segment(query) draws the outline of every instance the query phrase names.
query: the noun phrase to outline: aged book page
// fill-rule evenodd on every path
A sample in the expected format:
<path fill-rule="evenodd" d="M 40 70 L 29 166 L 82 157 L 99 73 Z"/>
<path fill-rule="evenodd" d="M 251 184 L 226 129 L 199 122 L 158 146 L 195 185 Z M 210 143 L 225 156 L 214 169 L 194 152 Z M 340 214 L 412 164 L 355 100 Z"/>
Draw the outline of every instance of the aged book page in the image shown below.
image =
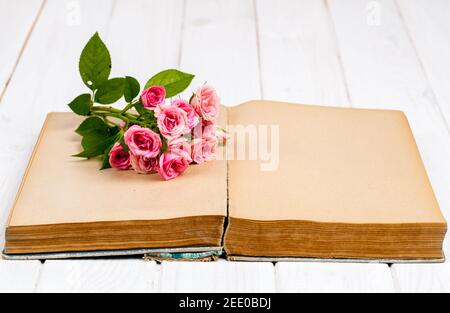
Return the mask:
<path fill-rule="evenodd" d="M 132 171 L 119 171 L 112 169 L 100 171 L 100 160 L 84 160 L 70 157 L 80 151 L 80 137 L 73 131 L 83 119 L 71 113 L 51 113 L 47 119 L 44 130 L 25 178 L 10 218 L 9 227 L 17 226 L 99 222 L 163 220 L 186 217 L 209 216 L 227 216 L 227 196 L 226 161 L 217 161 L 197 166 L 192 166 L 182 177 L 168 182 L 162 180 L 156 175 L 139 175 Z M 222 119 L 227 119 L 224 111 Z"/>
<path fill-rule="evenodd" d="M 256 160 L 235 160 L 229 162 L 230 190 L 230 217 L 244 219 L 264 221 L 290 220 L 338 223 L 385 223 L 389 224 L 404 223 L 432 223 L 445 224 L 407 120 L 404 114 L 398 111 L 366 110 L 309 106 L 263 101 L 253 101 L 229 110 L 229 125 L 263 125 L 279 127 L 279 156 L 279 167 L 272 171 L 261 171 L 261 165 L 266 161 Z"/>
<path fill-rule="evenodd" d="M 140 175 L 132 171 L 120 171 L 112 169 L 99 171 L 101 160 L 93 159 L 88 161 L 71 157 L 80 151 L 80 138 L 73 132 L 83 119 L 71 113 L 53 113 L 48 116 L 40 136 L 10 216 L 6 232 L 5 254 L 10 256 L 19 254 L 66 253 L 68 258 L 72 252 L 117 251 L 133 249 L 178 248 L 198 247 L 202 251 L 221 246 L 223 236 L 225 219 L 227 215 L 227 164 L 224 160 L 191 167 L 183 176 L 171 181 L 164 181 L 156 175 Z M 221 124 L 226 124 L 226 111 L 222 111 Z"/>
<path fill-rule="evenodd" d="M 446 221 L 441 213 L 405 115 L 397 111 L 363 110 L 310 106 L 262 101 L 254 101 L 229 110 L 229 125 L 238 125 L 250 133 L 257 127 L 259 139 L 264 135 L 261 130 L 268 132 L 270 128 L 278 128 L 278 132 L 271 132 L 269 143 L 262 151 L 258 146 L 258 158 L 236 159 L 229 162 L 229 222 L 225 237 L 225 249 L 230 259 L 252 259 L 307 258 L 415 261 L 442 261 L 444 257 L 442 247 L 447 228 Z M 265 140 L 252 140 L 249 135 L 244 146 L 251 148 L 254 144 L 261 145 Z M 239 141 L 235 135 L 233 148 L 238 151 Z M 269 160 L 271 167 L 266 166 Z"/>

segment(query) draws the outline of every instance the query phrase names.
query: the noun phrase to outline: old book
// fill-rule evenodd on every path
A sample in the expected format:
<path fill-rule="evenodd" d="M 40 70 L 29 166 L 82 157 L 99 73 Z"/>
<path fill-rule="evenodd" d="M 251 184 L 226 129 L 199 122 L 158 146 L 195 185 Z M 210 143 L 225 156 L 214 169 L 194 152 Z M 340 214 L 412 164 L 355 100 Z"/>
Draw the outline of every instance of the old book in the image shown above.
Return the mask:
<path fill-rule="evenodd" d="M 262 171 L 260 162 L 248 160 L 237 160 L 229 162 L 229 223 L 225 239 L 225 249 L 231 259 L 242 259 L 249 257 L 287 257 L 404 260 L 439 260 L 444 258 L 442 247 L 447 228 L 446 223 L 438 205 L 406 117 L 401 111 L 368 110 L 306 106 L 268 102 L 252 102 L 229 110 L 229 123 L 233 125 L 279 125 L 279 167 L 273 171 Z"/>
<path fill-rule="evenodd" d="M 23 182 L 7 226 L 5 254 L 11 258 L 36 256 L 40 258 L 117 255 L 136 253 L 148 254 L 148 258 L 181 258 L 192 255 L 205 256 L 211 259 L 224 247 L 229 259 L 252 260 L 312 258 L 406 261 L 440 261 L 444 259 L 442 247 L 448 225 L 441 213 L 405 115 L 397 111 L 347 109 L 300 105 L 263 101 L 254 101 L 230 109 L 222 114 L 223 123 L 228 123 L 232 137 L 229 146 L 229 161 L 220 160 L 203 165 L 191 167 L 185 175 L 173 181 L 164 182 L 155 177 L 111 170 L 98 171 L 98 160 L 82 161 L 69 157 L 79 151 L 79 138 L 73 132 L 81 119 L 69 113 L 52 113 L 47 119 Z M 239 155 L 243 138 L 245 155 Z"/>
<path fill-rule="evenodd" d="M 154 249 L 181 248 L 196 248 L 195 251 L 221 250 L 224 224 L 227 213 L 227 185 L 226 176 L 227 166 L 225 161 L 212 162 L 201 166 L 192 166 L 187 174 L 175 180 L 164 182 L 155 175 L 138 175 L 132 171 L 123 171 L 111 170 L 99 171 L 99 160 L 94 159 L 87 161 L 71 157 L 80 151 L 80 137 L 73 132 L 83 119 L 71 113 L 53 113 L 48 115 L 19 192 L 6 229 L 6 242 L 5 253 L 9 255 L 28 254 L 83 252 L 140 249 Z M 226 121 L 226 112 L 221 116 Z M 205 187 L 209 190 L 205 198 Z M 190 249 L 182 249 L 184 253 Z"/>

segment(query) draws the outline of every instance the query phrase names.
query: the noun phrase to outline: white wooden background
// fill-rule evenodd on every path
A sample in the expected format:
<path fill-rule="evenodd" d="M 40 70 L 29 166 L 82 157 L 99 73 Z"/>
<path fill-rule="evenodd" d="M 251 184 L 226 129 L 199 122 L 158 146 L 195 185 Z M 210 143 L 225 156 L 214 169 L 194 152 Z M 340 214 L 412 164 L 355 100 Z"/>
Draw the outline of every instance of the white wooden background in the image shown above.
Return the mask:
<path fill-rule="evenodd" d="M 443 211 L 450 219 L 450 0 L 110 0 L 0 0 L 0 248 L 4 243 L 4 225 L 39 131 L 47 112 L 67 110 L 66 104 L 84 89 L 77 71 L 78 56 L 87 39 L 98 30 L 109 46 L 113 57 L 113 72 L 117 75 L 130 74 L 144 81 L 155 72 L 172 66 L 198 75 L 197 84 L 207 80 L 218 88 L 225 104 L 232 105 L 258 98 L 281 100 L 303 103 L 404 110 L 409 118 L 434 188 Z M 155 263 L 132 259 L 29 262 L 0 261 L 0 291 L 44 292 L 49 291 L 194 291 L 269 291 L 302 292 L 331 291 L 354 292 L 407 292 L 450 291 L 450 264 L 434 265 L 393 265 L 305 263 L 238 263 L 221 261 L 216 263 Z M 446 243 L 446 253 L 450 256 L 450 246 Z"/>

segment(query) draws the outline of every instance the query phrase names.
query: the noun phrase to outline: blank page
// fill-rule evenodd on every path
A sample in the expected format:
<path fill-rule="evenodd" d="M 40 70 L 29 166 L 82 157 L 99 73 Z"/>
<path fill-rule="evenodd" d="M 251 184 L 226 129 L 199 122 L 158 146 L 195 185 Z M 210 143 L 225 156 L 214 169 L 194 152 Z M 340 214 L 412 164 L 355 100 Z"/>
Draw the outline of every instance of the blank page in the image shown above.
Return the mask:
<path fill-rule="evenodd" d="M 278 125 L 280 130 L 279 169 L 269 172 L 261 171 L 260 165 L 265 161 L 237 160 L 229 162 L 230 190 L 230 218 L 267 221 L 274 220 L 294 220 L 343 223 L 445 223 L 432 189 L 407 120 L 404 114 L 398 111 L 367 110 L 298 105 L 265 101 L 253 101 L 229 110 L 229 125 Z"/>
<path fill-rule="evenodd" d="M 183 176 L 171 181 L 163 181 L 157 174 L 149 175 L 140 175 L 132 171 L 120 171 L 113 169 L 100 171 L 101 161 L 96 158 L 88 161 L 70 156 L 81 152 L 80 138 L 74 131 L 83 119 L 71 113 L 53 113 L 48 116 L 10 218 L 9 227 L 16 226 L 115 221 L 157 220 L 197 216 L 227 216 L 227 194 L 226 161 L 216 161 L 201 165 L 191 166 Z M 226 119 L 226 111 L 222 115 L 223 123 Z"/>

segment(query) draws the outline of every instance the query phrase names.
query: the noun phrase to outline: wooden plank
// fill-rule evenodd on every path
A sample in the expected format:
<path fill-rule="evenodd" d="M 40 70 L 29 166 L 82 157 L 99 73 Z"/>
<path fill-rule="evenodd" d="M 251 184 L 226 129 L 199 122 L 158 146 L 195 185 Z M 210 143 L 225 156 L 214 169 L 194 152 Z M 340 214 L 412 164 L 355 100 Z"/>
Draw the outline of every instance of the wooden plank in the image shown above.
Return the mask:
<path fill-rule="evenodd" d="M 58 109 L 62 110 L 67 102 L 67 95 L 78 92 L 81 83 L 74 83 L 76 75 L 76 64 L 83 41 L 87 40 L 90 32 L 97 27 L 86 20 L 83 24 L 86 28 L 80 28 L 67 24 L 67 9 L 65 1 L 52 1 L 47 2 L 24 51 L 0 105 L 0 120 L 4 130 L 0 134 L 0 138 L 4 144 L 0 152 L 0 192 L 2 196 L 0 207 L 0 246 L 3 250 L 4 236 L 4 227 L 35 141 L 47 112 Z M 38 276 L 28 274 L 28 271 L 1 264 L 9 270 L 0 275 L 11 275 L 19 286 L 36 286 Z M 108 1 L 97 2 L 92 5 L 94 12 L 84 12 L 84 17 L 91 21 L 96 21 L 99 25 L 104 23 L 110 12 L 105 12 L 102 19 L 101 7 L 108 9 Z M 88 1 L 78 2 L 87 7 Z M 30 262 L 39 267 L 39 262 Z M 72 71 L 63 69 L 72 67 Z M 28 265 L 21 265 L 25 270 Z M 10 263 L 1 260 L 0 263 Z"/>
<path fill-rule="evenodd" d="M 445 116 L 448 128 L 450 124 L 450 60 L 448 56 L 450 55 L 450 2 L 445 0 L 397 0 L 401 16 L 404 20 L 407 30 L 421 62 L 432 89 L 440 105 L 440 108 Z"/>
<path fill-rule="evenodd" d="M 277 292 L 323 292 L 327 293 L 334 292 L 352 293 L 359 292 L 365 293 L 382 292 L 394 292 L 395 290 L 390 271 L 388 270 L 386 265 L 378 264 L 346 264 L 332 263 L 328 264 L 314 263 L 279 263 L 276 265 L 277 287 Z"/>
<path fill-rule="evenodd" d="M 450 50 L 450 2 L 443 0 L 424 1 L 420 0 L 404 1 L 397 1 L 400 14 L 418 56 L 421 65 L 439 105 L 448 129 L 450 118 L 450 92 L 448 87 L 450 83 L 450 61 L 448 57 Z M 397 282 L 400 292 L 450 292 L 450 267 L 447 263 L 438 265 L 395 265 L 393 269 Z M 448 219 L 450 210 L 448 203 L 443 206 Z M 448 239 L 446 248 L 447 256 L 450 250 Z"/>
<path fill-rule="evenodd" d="M 41 267 L 41 263 L 37 261 L 30 262 L 14 261 L 0 261 L 0 293 L 30 293 L 35 291 L 37 279 L 38 279 Z"/>
<path fill-rule="evenodd" d="M 129 5 L 124 1 L 118 1 L 116 10 L 104 3 L 91 12 L 89 7 L 96 6 L 96 2 L 81 1 L 82 23 L 77 26 L 63 26 L 64 31 L 55 29 L 50 18 L 58 25 L 58 16 L 64 16 L 65 9 L 55 10 L 56 2 L 48 1 L 53 13 L 48 13 L 38 39 L 33 40 L 32 48 L 25 50 L 24 59 L 19 65 L 17 74 L 19 78 L 14 77 L 3 102 L 7 109 L 0 108 L 0 119 L 14 133 L 18 134 L 9 140 L 7 135 L 0 135 L 7 146 L 0 153 L 0 184 L 1 195 L 7 195 L 7 200 L 2 200 L 0 209 L 8 207 L 14 194 L 21 177 L 14 172 L 22 173 L 42 120 L 48 110 L 65 110 L 65 104 L 69 101 L 66 97 L 82 87 L 76 72 L 69 69 L 76 69 L 76 61 L 83 42 L 96 27 L 105 34 L 105 38 L 119 48 L 111 47 L 114 65 L 113 71 L 119 75 L 124 71 L 143 80 L 155 71 L 177 63 L 177 57 L 169 53 L 157 52 L 144 42 L 150 42 L 150 38 L 163 38 L 158 28 L 150 28 L 152 22 L 145 19 L 128 20 L 129 14 L 133 14 L 133 4 L 140 10 L 147 8 L 145 3 L 133 1 Z M 443 162 L 445 155 L 439 160 L 431 155 L 442 153 L 442 130 L 445 126 L 435 102 L 417 94 L 426 80 L 418 69 L 417 60 L 410 56 L 411 51 L 403 40 L 403 34 L 397 39 L 399 32 L 391 2 L 381 1 L 383 16 L 382 21 L 390 26 L 369 27 L 366 23 L 366 6 L 355 5 L 355 9 L 337 19 L 335 15 L 339 13 L 334 3 L 330 2 L 335 22 L 340 25 L 339 37 L 339 46 L 343 54 L 343 61 L 345 73 L 349 78 L 349 87 L 353 102 L 357 106 L 367 106 L 390 107 L 393 103 L 408 102 L 407 111 L 408 117 L 411 113 L 417 121 L 414 125 L 415 133 L 423 138 L 419 144 L 422 150 L 428 151 L 427 168 L 435 168 L 432 181 L 442 186 L 449 183 L 444 178 L 449 176 L 446 167 L 441 179 L 438 170 L 445 166 Z M 339 55 L 334 48 L 327 49 L 328 53 L 322 52 L 323 47 L 332 47 L 330 41 L 332 28 L 323 25 L 328 22 L 319 4 L 305 1 L 298 3 L 293 1 L 293 8 L 320 8 L 309 12 L 316 18 L 304 24 L 291 18 L 281 22 L 283 10 L 273 6 L 275 14 L 274 25 L 269 25 L 270 7 L 271 1 L 257 1 L 260 36 L 263 90 L 265 97 L 299 102 L 348 104 L 345 93 L 345 81 L 336 73 L 339 66 Z M 226 2 L 215 2 L 187 1 L 185 28 L 181 58 L 181 70 L 196 72 L 200 84 L 207 79 L 218 88 L 225 103 L 234 104 L 247 100 L 260 97 L 257 51 L 254 44 L 245 49 L 245 39 L 257 41 L 250 33 L 257 30 L 252 25 L 250 1 L 246 1 L 238 11 L 239 23 L 234 24 L 231 10 L 224 10 Z M 220 262 L 216 264 L 186 263 L 166 263 L 162 264 L 163 272 L 162 290 L 204 290 L 205 286 L 211 286 L 211 290 L 247 290 L 268 291 L 273 290 L 274 283 L 269 280 L 271 276 L 274 282 L 273 266 L 269 263 L 230 263 Z M 291 273 L 298 273 L 299 277 L 311 275 L 319 280 L 331 281 L 331 289 L 358 290 L 374 290 L 391 289 L 383 266 L 375 265 L 368 265 L 363 269 L 354 265 L 345 269 L 334 264 L 321 264 L 299 268 L 300 264 L 277 264 L 277 285 L 279 289 L 325 289 L 323 284 L 316 285 L 312 283 L 296 285 Z M 44 273 L 46 278 L 41 280 L 40 289 L 55 288 L 62 290 L 115 290 L 122 278 L 121 274 L 127 271 L 126 260 L 110 260 L 112 264 L 98 263 L 84 267 L 85 261 L 73 261 L 74 266 L 72 270 L 63 264 L 72 264 L 64 261 L 46 264 Z M 424 283 L 434 286 L 438 284 L 448 285 L 446 277 L 447 269 L 429 270 L 429 275 L 422 265 L 407 267 L 406 283 L 400 284 L 401 290 L 422 285 L 423 278 L 432 277 L 431 283 Z M 70 42 L 78 46 L 66 48 L 57 44 L 54 51 L 39 47 L 39 40 L 50 43 L 45 36 L 44 29 L 49 30 L 58 40 L 62 40 L 64 34 L 72 35 Z M 163 47 L 178 54 L 178 50 L 173 48 L 176 44 L 177 25 L 161 18 L 158 22 L 171 35 Z M 153 279 L 154 272 L 138 265 L 145 279 L 135 279 L 140 289 L 149 290 L 145 282 Z M 129 51 L 118 50 L 119 59 L 113 49 L 124 49 L 120 44 L 125 41 L 130 45 L 143 45 L 134 50 L 139 57 L 132 58 Z M 321 51 L 317 52 L 308 49 L 312 44 L 298 43 L 305 38 L 320 40 L 320 34 L 327 36 L 323 41 L 314 43 Z M 143 25 L 148 36 L 137 44 L 134 35 L 130 37 L 128 30 L 143 31 Z M 369 283 L 360 280 L 369 272 L 379 272 L 384 281 L 378 281 L 377 276 Z M 84 274 L 97 268 L 96 272 L 103 269 L 105 274 L 95 280 L 87 279 Z M 355 21 L 344 21 L 346 15 L 348 19 L 362 20 L 364 32 L 346 25 Z M 58 272 L 71 276 L 75 272 L 75 280 L 58 282 L 60 287 L 56 287 Z M 33 117 L 18 116 L 17 102 L 22 105 L 21 110 L 26 109 L 31 110 Z M 319 31 L 313 35 L 300 36 L 296 33 L 311 31 L 312 23 L 317 23 Z M 296 60 L 296 53 L 282 53 L 292 49 L 300 49 L 301 60 Z M 388 69 L 397 69 L 399 74 L 385 82 L 383 75 L 392 76 L 392 71 Z M 404 77 L 415 73 L 407 67 L 412 64 L 419 74 L 412 79 Z M 434 143 L 435 134 L 438 139 L 437 145 L 441 146 L 431 150 L 427 140 Z M 111 275 L 117 278 L 117 282 L 107 282 L 103 284 L 103 278 Z M 285 21 L 294 23 L 294 33 L 287 27 L 283 32 Z M 170 2 L 175 8 L 174 16 L 181 16 L 177 2 Z M 284 79 L 282 68 L 290 71 L 291 67 L 300 71 L 293 71 Z M 31 78 L 39 74 L 44 78 L 35 85 Z M 397 281 L 401 282 L 404 277 L 395 265 Z M 342 1 L 345 13 L 354 2 Z M 360 76 L 361 68 L 377 77 L 368 79 L 369 74 Z M 263 280 L 264 288 L 252 285 L 252 281 Z M 95 23 L 91 17 L 95 13 L 99 15 L 101 22 Z M 113 14 L 111 19 L 102 13 L 109 8 Z M 389 30 L 394 20 L 393 37 L 389 39 Z M 171 11 L 164 5 L 158 5 L 157 10 Z M 23 281 L 10 270 L 6 271 L 18 281 Z M 369 43 L 375 40 L 374 45 L 381 44 L 380 52 Z M 25 85 L 30 87 L 31 95 L 22 91 Z M 325 82 L 322 89 L 315 89 L 322 79 Z M 59 74 L 62 68 L 66 68 L 64 80 Z M 236 30 L 237 38 L 232 38 L 230 29 Z M 426 122 L 421 122 L 420 115 L 424 111 Z M 367 83 L 365 87 L 357 82 L 360 78 Z M 349 36 L 356 32 L 355 44 Z M 6 277 L 1 269 L 2 263 L 0 261 L 0 277 Z M 208 275 L 221 278 L 222 280 L 209 279 Z M 442 205 L 443 192 L 439 192 L 439 199 Z M 286 63 L 280 62 L 281 56 L 286 56 Z M 309 84 L 308 76 L 312 82 L 307 89 L 301 87 Z M 59 60 L 51 60 L 53 55 L 60 56 Z M 158 289 L 156 281 L 150 290 Z M 130 23 L 135 26 L 128 28 L 122 26 Z M 47 101 L 49 93 L 53 95 L 51 101 Z M 398 63 L 405 56 L 408 61 Z M 6 213 L 0 212 L 4 222 Z M 236 2 L 231 2 L 230 7 L 237 6 Z M 418 270 L 425 274 L 417 277 Z M 351 51 L 356 46 L 356 55 Z M 377 95 L 386 92 L 386 97 Z M 221 271 L 230 274 L 221 276 Z M 77 280 L 80 272 L 83 279 Z M 280 277 L 286 277 L 284 284 Z M 397 86 L 390 88 L 392 82 Z M 387 7 L 389 14 L 384 15 Z M 432 122 L 437 122 L 438 126 L 434 126 Z M 431 134 L 434 140 L 428 140 Z M 195 282 L 189 285 L 189 279 Z M 362 38 L 369 33 L 369 38 Z M 243 71 L 236 73 L 236 68 Z M 271 42 L 282 45 L 271 45 Z M 376 69 L 381 65 L 383 70 Z M 389 43 L 398 48 L 390 47 Z M 215 19 L 215 14 L 221 18 Z M 322 59 L 327 61 L 321 64 Z M 137 273 L 132 273 L 137 278 Z M 335 87 L 333 81 L 337 82 Z"/>
<path fill-rule="evenodd" d="M 5 0 L 0 0 L 0 22 L 3 30 L 0 34 L 0 51 L 2 51 L 2 56 L 0 59 L 0 107 L 8 85 L 27 43 L 29 37 L 41 11 L 43 3 L 43 0 L 34 0 L 30 1 L 24 0 L 13 1 Z M 35 287 L 39 272 L 40 266 L 40 262 L 5 262 L 0 259 L 0 292 L 33 292 Z M 0 192 L 2 196 L 0 207 L 0 229 L 2 234 L 0 234 L 0 251 L 3 246 L 2 242 L 3 234 L 3 221 L 6 215 L 3 209 L 6 196 L 5 191 L 9 188 L 4 180 L 7 173 L 0 170 Z M 10 158 L 1 153 L 0 158 L 0 162 L 9 162 Z M 0 123 L 6 122 L 4 117 L 0 115 Z"/>
<path fill-rule="evenodd" d="M 0 118 L 2 125 L 9 132 L 1 131 L 0 138 L 3 143 L 3 148 L 0 152 L 0 174 L 0 191 L 2 195 L 2 200 L 0 204 L 0 224 L 2 230 L 11 207 L 34 144 L 47 113 L 55 110 L 66 111 L 68 103 L 85 89 L 77 71 L 77 63 L 84 44 L 96 29 L 104 33 L 111 13 L 112 4 L 109 0 L 79 2 L 83 12 L 82 22 L 78 27 L 67 24 L 67 12 L 66 2 L 52 0 L 48 1 L 25 50 L 0 107 Z M 0 246 L 3 246 L 4 232 L 0 233 Z"/>
<path fill-rule="evenodd" d="M 159 278 L 158 267 L 155 262 L 146 262 L 142 260 L 132 259 L 127 260 L 87 260 L 79 261 L 75 260 L 65 261 L 47 261 L 43 266 L 41 277 L 37 290 L 39 292 L 89 292 L 155 292 L 158 288 Z"/>
<path fill-rule="evenodd" d="M 291 102 L 345 106 L 351 105 L 337 47 L 333 24 L 324 2 L 301 0 L 283 1 L 284 5 L 279 5 L 279 1 L 273 0 L 256 1 L 257 10 L 261 60 L 263 90 L 264 98 L 279 99 Z M 338 290 L 342 288 L 348 291 L 391 290 L 392 282 L 390 271 L 387 265 L 353 265 L 321 263 L 317 264 L 302 264 L 278 263 L 276 267 L 277 279 L 277 288 L 281 291 L 289 291 Z M 374 282 L 366 282 L 366 277 L 371 277 L 379 274 Z M 328 287 L 321 279 L 331 283 Z M 314 278 L 318 281 L 313 283 Z"/>
<path fill-rule="evenodd" d="M 140 19 L 130 19 L 128 14 L 135 15 L 142 11 L 150 11 L 157 15 L 164 16 L 170 11 L 176 17 L 177 8 L 180 13 L 182 8 L 176 4 L 180 1 L 167 1 L 161 6 L 158 1 L 135 0 L 131 1 L 118 1 L 114 10 L 113 2 L 106 0 L 94 1 L 80 1 L 81 25 L 75 26 L 67 23 L 65 2 L 50 0 L 47 5 L 18 67 L 0 108 L 0 118 L 3 127 L 7 127 L 10 132 L 0 134 L 4 147 L 0 153 L 1 191 L 3 195 L 0 210 L 0 226 L 4 224 L 34 144 L 46 114 L 51 111 L 68 111 L 67 105 L 76 95 L 85 91 L 77 70 L 77 64 L 81 50 L 95 30 L 99 31 L 109 46 L 113 57 L 113 75 L 122 75 L 127 74 L 116 69 L 123 70 L 126 60 L 145 59 L 150 61 L 143 61 L 141 67 L 130 65 L 134 70 L 130 75 L 149 77 L 160 67 L 176 64 L 178 53 L 170 44 L 166 45 L 168 50 L 154 48 L 151 38 L 152 34 L 165 33 L 168 28 L 181 28 L 181 21 L 173 18 L 172 23 L 162 23 L 157 19 L 149 19 L 153 24 L 143 25 Z M 114 40 L 109 41 L 108 30 L 115 31 L 125 25 L 138 36 L 129 36 L 126 31 L 117 31 L 118 36 L 111 36 Z M 125 47 L 133 46 L 137 38 L 142 38 L 140 49 L 132 49 L 123 54 Z M 177 41 L 176 36 L 165 38 L 167 42 Z M 160 65 L 152 61 L 166 59 L 165 63 Z M 0 246 L 4 239 L 3 231 L 0 237 Z M 138 57 L 132 56 L 135 51 L 139 53 Z M 128 12 L 127 16 L 119 12 Z M 145 42 L 146 48 L 141 47 Z"/>
<path fill-rule="evenodd" d="M 216 1 L 202 0 L 187 0 L 185 10 L 183 22 L 184 26 L 180 56 L 180 69 L 197 75 L 192 87 L 200 86 L 206 81 L 215 87 L 222 99 L 222 103 L 226 105 L 236 105 L 252 99 L 261 98 L 260 89 L 259 70 L 253 0 L 220 0 Z M 173 291 L 180 292 L 184 291 L 197 292 L 205 291 L 209 292 L 242 291 L 274 291 L 274 266 L 270 263 L 239 263 L 222 261 L 214 263 L 174 263 L 162 262 L 161 291 L 166 292 Z"/>
<path fill-rule="evenodd" d="M 0 138 L 4 144 L 0 152 L 0 191 L 2 198 L 0 205 L 0 227 L 4 225 L 38 134 L 47 113 L 51 111 L 68 111 L 67 104 L 78 94 L 85 92 L 86 88 L 79 77 L 77 66 L 79 55 L 84 45 L 97 29 L 109 46 L 113 59 L 113 75 L 133 75 L 145 81 L 157 71 L 166 66 L 177 66 L 179 47 L 173 42 L 179 42 L 179 35 L 181 28 L 182 1 L 175 0 L 171 1 L 120 0 L 116 1 L 102 0 L 95 1 L 79 0 L 77 10 L 72 7 L 68 8 L 65 1 L 49 0 L 45 8 L 18 66 L 0 107 L 0 121 L 8 132 L 0 132 Z M 148 275 L 153 275 L 151 266 L 136 265 L 135 261 L 119 260 L 111 260 L 107 262 L 86 262 L 81 260 L 70 262 L 67 266 L 73 266 L 73 273 L 80 273 L 82 279 L 71 284 L 57 277 L 68 271 L 65 263 L 50 262 L 46 264 L 45 274 L 40 281 L 40 290 L 48 290 L 54 288 L 64 290 L 92 291 L 93 289 L 118 290 L 132 286 L 122 283 L 126 278 L 124 274 L 134 275 L 137 289 L 147 289 Z M 103 285 L 98 275 L 94 281 L 87 278 L 83 272 L 104 273 L 113 278 Z M 154 18 L 142 19 L 129 17 L 141 16 L 142 12 L 150 12 Z M 3 230 L 0 235 L 0 246 L 3 246 L 4 236 Z M 17 276 L 17 280 L 26 283 L 24 276 Z M 152 38 L 158 39 L 158 49 Z M 71 15 L 81 13 L 77 19 Z M 167 15 L 175 18 L 166 19 Z M 139 276 L 143 279 L 140 285 Z M 78 19 L 80 23 L 74 23 Z"/>
<path fill-rule="evenodd" d="M 13 73 L 28 38 L 32 30 L 34 23 L 38 16 L 43 2 L 42 0 L 19 0 L 15 1 L 7 0 L 0 0 L 0 20 L 4 30 L 0 34 L 0 51 L 2 51 L 2 56 L 0 60 L 0 101 L 7 85 Z"/>
<path fill-rule="evenodd" d="M 128 75 L 133 76 L 143 85 L 157 72 L 171 68 L 178 68 L 181 37 L 183 9 L 183 0 L 171 0 L 167 1 L 153 0 L 117 0 L 111 18 L 106 38 L 108 46 L 111 51 L 113 63 L 113 75 L 118 76 Z"/>
<path fill-rule="evenodd" d="M 351 96 L 354 106 L 404 110 L 407 115 L 414 133 L 426 167 L 442 209 L 447 217 L 450 217 L 450 195 L 447 190 L 450 183 L 450 137 L 433 92 L 416 56 L 414 48 L 411 44 L 394 2 L 389 0 L 378 1 L 382 9 L 382 22 L 380 26 L 367 25 L 365 16 L 360 15 L 365 10 L 364 3 L 352 0 L 330 1 L 330 7 L 336 26 L 343 62 Z"/>
<path fill-rule="evenodd" d="M 263 92 L 265 98 L 288 101 L 298 103 L 347 106 L 350 104 L 347 95 L 346 85 L 339 60 L 332 24 L 329 17 L 323 1 L 314 1 L 300 0 L 284 1 L 282 6 L 277 0 L 263 0 L 255 2 L 258 21 L 258 26 Z"/>
<path fill-rule="evenodd" d="M 175 262 L 163 262 L 161 273 L 161 292 L 210 292 L 214 293 L 219 292 L 275 292 L 275 280 L 274 267 L 272 263 L 256 263 L 234 262 L 229 262 L 222 260 L 212 263 L 203 263 L 195 262 L 191 263 Z"/>
<path fill-rule="evenodd" d="M 192 72 L 197 75 L 193 86 L 199 86 L 207 81 L 215 87 L 220 95 L 224 105 L 236 105 L 246 101 L 260 98 L 259 70 L 253 2 L 249 0 L 219 0 L 215 1 L 201 0 L 187 0 L 184 18 L 184 28 L 180 61 L 180 68 L 185 71 Z"/>
<path fill-rule="evenodd" d="M 396 265 L 392 267 L 394 277 L 397 285 L 398 291 L 408 293 L 446 293 L 450 292 L 450 266 L 447 262 L 446 264 L 412 265 Z"/>
<path fill-rule="evenodd" d="M 447 190 L 450 185 L 450 137 L 436 97 L 429 82 L 402 20 L 397 7 L 393 1 L 389 0 L 377 1 L 378 9 L 374 11 L 367 11 L 366 3 L 352 0 L 329 1 L 331 13 L 334 20 L 344 67 L 352 102 L 357 107 L 367 107 L 397 109 L 403 110 L 407 115 L 414 133 L 423 159 L 442 210 L 447 219 L 450 217 L 450 195 Z M 394 265 L 393 269 L 401 273 L 405 271 L 416 277 L 409 280 L 409 282 L 420 282 L 423 276 L 432 281 L 441 281 L 441 277 L 428 277 L 435 274 L 439 271 L 429 271 L 426 266 L 407 267 L 403 270 L 404 265 Z M 380 14 L 380 24 L 367 23 L 367 14 Z M 403 280 L 396 280 L 396 284 L 401 285 Z M 450 253 L 448 241 L 445 250 Z M 402 286 L 401 288 L 414 288 L 411 286 Z"/>

